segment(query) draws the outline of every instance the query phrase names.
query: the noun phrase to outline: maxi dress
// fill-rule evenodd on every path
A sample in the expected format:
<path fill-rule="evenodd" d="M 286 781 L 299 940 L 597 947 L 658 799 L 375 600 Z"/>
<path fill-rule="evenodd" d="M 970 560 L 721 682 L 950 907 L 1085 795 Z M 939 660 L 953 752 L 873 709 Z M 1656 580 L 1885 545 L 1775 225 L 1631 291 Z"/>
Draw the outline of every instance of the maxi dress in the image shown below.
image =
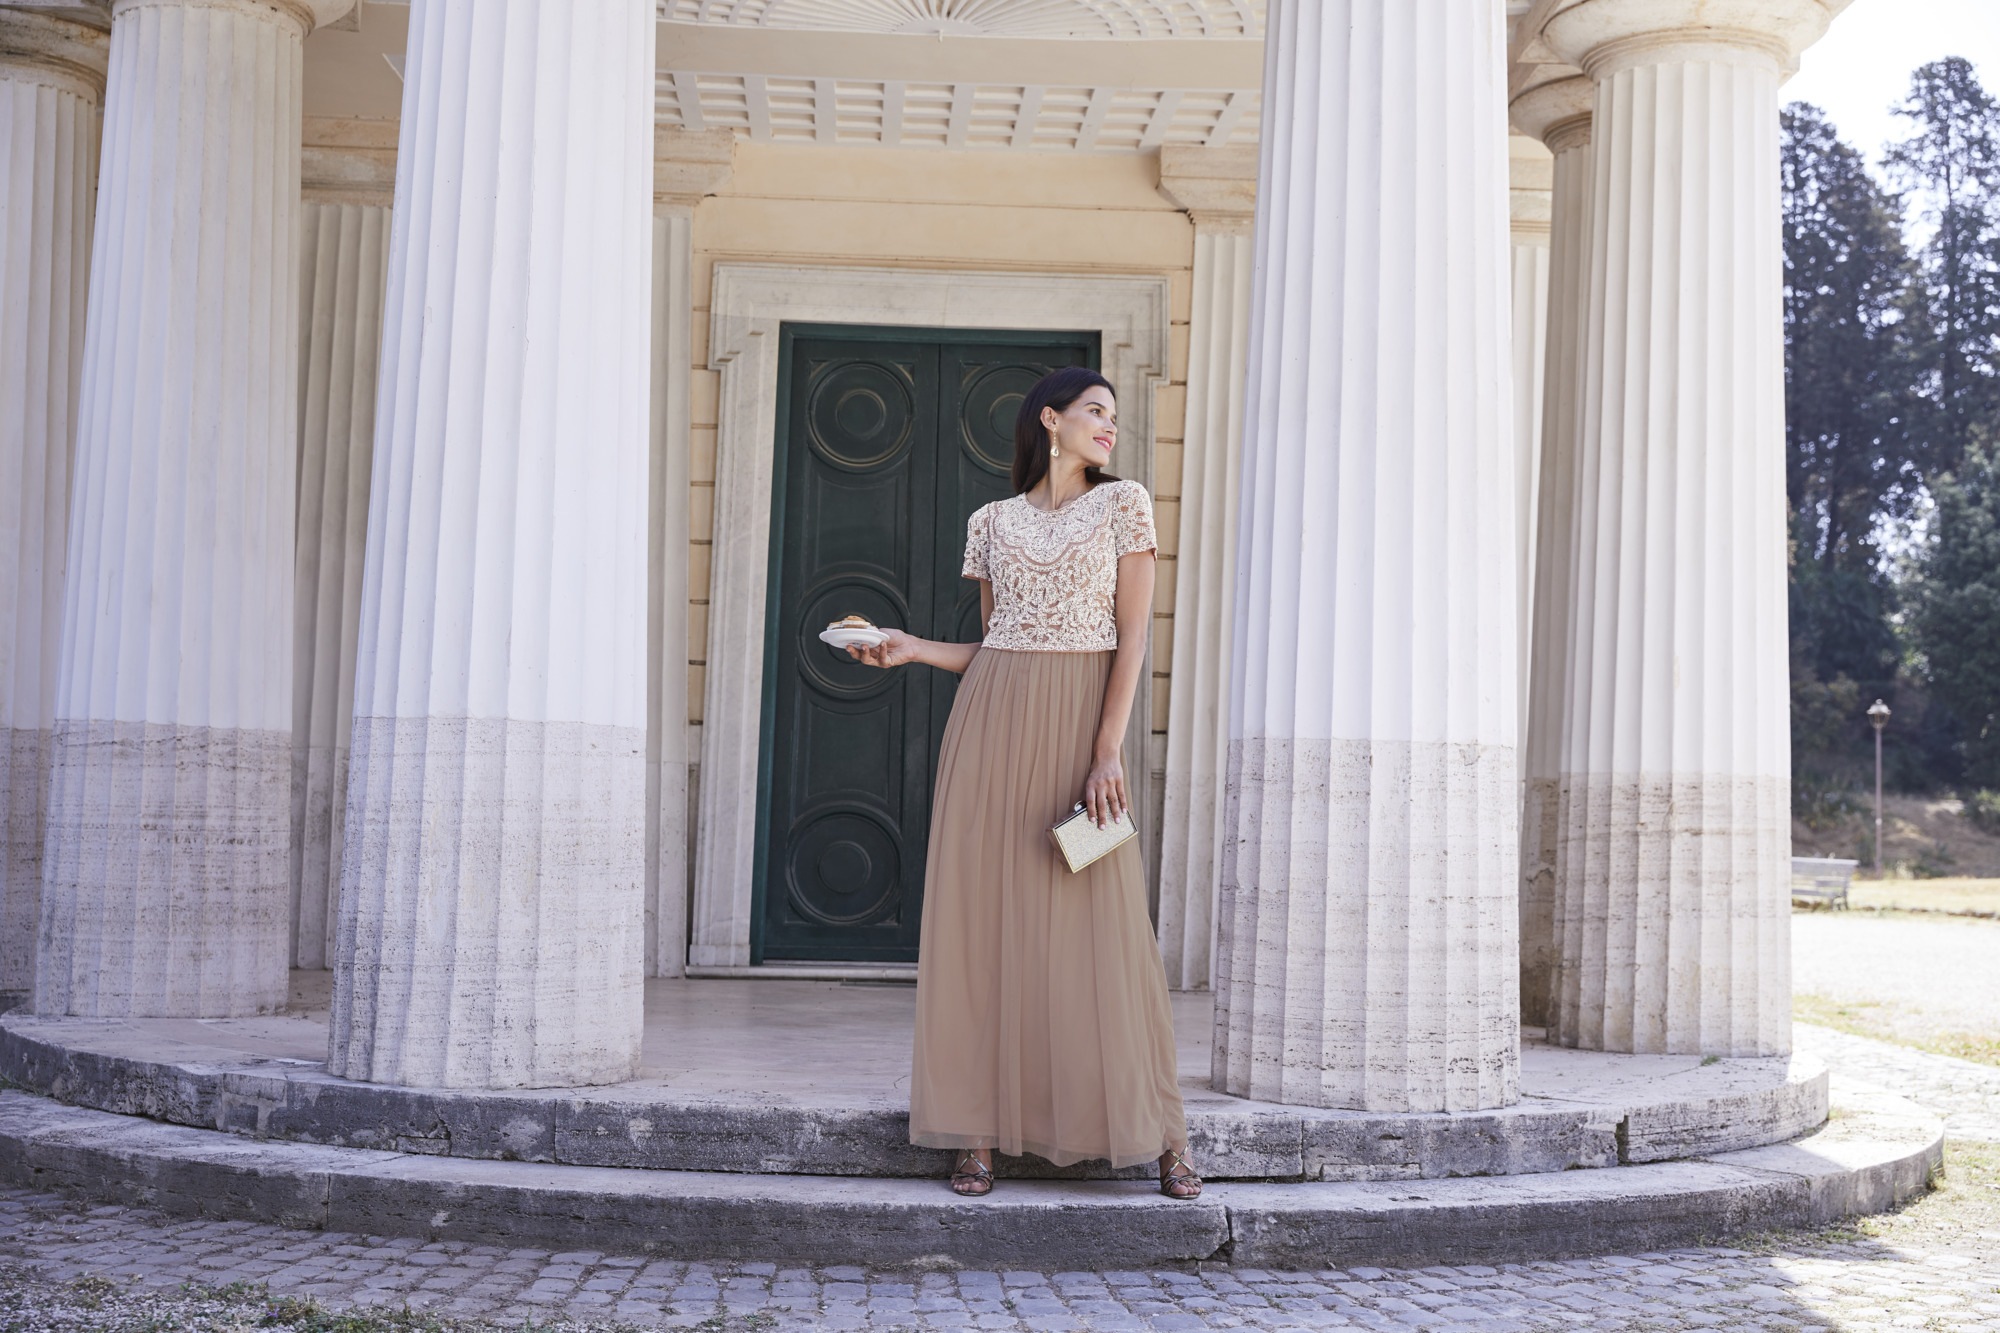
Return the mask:
<path fill-rule="evenodd" d="M 1119 557 L 1156 548 L 1150 496 L 1137 482 L 1107 480 L 1050 513 L 1017 496 L 985 506 L 970 519 L 963 575 L 992 583 L 993 609 L 984 639 L 959 687 L 942 742 L 934 797 L 921 926 L 911 1097 L 911 1141 L 921 1146 L 1034 1154 L 1058 1165 L 1103 1158 L 1120 1168 L 1152 1160 L 1187 1141 L 1165 974 L 1150 921 L 1138 838 L 1072 875 L 1046 832 L 1081 799 L 1117 641 L 1114 602 Z"/>

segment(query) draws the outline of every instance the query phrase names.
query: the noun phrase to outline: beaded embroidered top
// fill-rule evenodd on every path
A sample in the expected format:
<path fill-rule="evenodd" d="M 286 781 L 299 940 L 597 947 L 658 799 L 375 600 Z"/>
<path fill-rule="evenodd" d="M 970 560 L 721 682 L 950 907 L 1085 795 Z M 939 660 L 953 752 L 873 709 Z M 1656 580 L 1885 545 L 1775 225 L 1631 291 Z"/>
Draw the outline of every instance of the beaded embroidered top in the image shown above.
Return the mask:
<path fill-rule="evenodd" d="M 969 519 L 963 576 L 991 582 L 994 605 L 982 646 L 1021 651 L 1088 652 L 1116 649 L 1115 599 L 1118 561 L 1124 554 L 1157 549 L 1151 499 L 1144 486 L 1132 480 L 1102 482 L 1051 512 L 1040 510 L 1021 495 L 984 505 Z"/>

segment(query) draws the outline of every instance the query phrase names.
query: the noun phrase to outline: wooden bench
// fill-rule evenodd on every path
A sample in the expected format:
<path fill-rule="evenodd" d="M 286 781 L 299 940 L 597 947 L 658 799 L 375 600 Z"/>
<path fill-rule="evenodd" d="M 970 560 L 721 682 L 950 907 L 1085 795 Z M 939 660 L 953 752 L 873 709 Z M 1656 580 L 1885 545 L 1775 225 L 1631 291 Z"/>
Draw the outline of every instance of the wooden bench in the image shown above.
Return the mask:
<path fill-rule="evenodd" d="M 1849 885 L 1859 862 L 1851 859 L 1795 857 L 1791 861 L 1791 898 L 1794 903 L 1805 902 L 1841 909 L 1848 908 Z"/>

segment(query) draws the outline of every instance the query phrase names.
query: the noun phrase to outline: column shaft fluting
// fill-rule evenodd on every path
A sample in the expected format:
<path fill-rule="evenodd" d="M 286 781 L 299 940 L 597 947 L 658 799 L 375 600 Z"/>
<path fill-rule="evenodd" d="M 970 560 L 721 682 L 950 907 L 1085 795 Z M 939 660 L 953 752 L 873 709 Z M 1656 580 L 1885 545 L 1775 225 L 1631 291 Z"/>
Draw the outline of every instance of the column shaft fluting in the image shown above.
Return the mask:
<path fill-rule="evenodd" d="M 646 916 L 646 954 L 648 975 L 683 976 L 687 961 L 690 775 L 689 712 L 689 500 L 691 425 L 689 401 L 692 365 L 692 205 L 658 206 L 653 220 L 652 251 L 651 511 L 648 531 L 651 584 L 649 634 L 649 775 L 647 809 L 648 910 Z"/>
<path fill-rule="evenodd" d="M 1516 122 L 1546 144 L 1553 154 L 1546 335 L 1532 568 L 1533 586 L 1524 630 L 1528 667 L 1524 722 L 1520 902 L 1520 973 L 1523 1022 L 1540 1027 L 1549 1023 L 1550 978 L 1555 952 L 1555 874 L 1557 835 L 1557 767 L 1566 716 L 1576 540 L 1575 464 L 1590 253 L 1590 134 L 1594 87 L 1589 79 L 1572 77 L 1543 85 L 1519 97 L 1512 108 Z"/>
<path fill-rule="evenodd" d="M 1214 1083 L 1230 1093 L 1300 1104 L 1414 1112 L 1495 1107 L 1517 1100 L 1515 658 L 1507 164 L 1502 6 L 1484 0 L 1280 0 L 1270 6 L 1240 539 L 1224 863 L 1217 964 Z"/>
<path fill-rule="evenodd" d="M 97 119 L 103 91 L 107 38 L 93 25 L 28 12 L 0 10 L 0 991 L 24 992 L 32 985 L 43 857 L 50 734 L 54 720 L 71 464 L 82 370 L 92 201 L 97 159 Z"/>
<path fill-rule="evenodd" d="M 338 894 L 377 389 L 377 369 L 388 258 L 390 209 L 381 206 L 307 201 L 303 206 L 300 275 L 298 458 L 291 809 L 292 962 L 295 967 L 321 969 L 331 966 Z"/>
<path fill-rule="evenodd" d="M 1511 342 L 1514 385 L 1512 494 L 1515 502 L 1516 621 L 1519 631 L 1517 656 L 1517 720 L 1521 728 L 1516 765 L 1523 762 L 1531 674 L 1529 661 L 1534 587 L 1534 558 L 1537 527 L 1551 256 L 1549 232 L 1515 229 L 1512 238 Z"/>
<path fill-rule="evenodd" d="M 34 1004 L 40 1012 L 89 1016 L 246 1014 L 279 1007 L 286 996 L 296 337 L 296 262 L 302 50 L 309 11 L 242 0 L 121 0 L 114 9 L 76 459 Z"/>
<path fill-rule="evenodd" d="M 1228 745 L 1230 660 L 1233 652 L 1235 572 L 1243 407 L 1255 243 L 1247 225 L 1205 226 L 1197 220 L 1177 571 L 1170 706 L 1161 836 L 1158 932 L 1169 985 L 1184 989 L 1206 988 L 1211 981 L 1215 899 L 1222 861 L 1223 774 Z"/>
<path fill-rule="evenodd" d="M 653 14 L 645 0 L 434 0 L 412 8 L 396 181 L 338 922 L 329 1069 L 346 1076 L 400 1084 L 545 1087 L 621 1080 L 636 1069 L 642 1009 L 644 882 Z"/>
<path fill-rule="evenodd" d="M 1573 603 L 1557 781 L 1552 1032 L 1564 1044 L 1620 1051 L 1768 1055 L 1789 1050 L 1789 776 L 1778 92 L 1783 52 L 1761 44 L 1724 45 L 1699 32 L 1691 45 L 1625 38 L 1581 59 L 1597 82 L 1587 304 L 1574 484 Z"/>

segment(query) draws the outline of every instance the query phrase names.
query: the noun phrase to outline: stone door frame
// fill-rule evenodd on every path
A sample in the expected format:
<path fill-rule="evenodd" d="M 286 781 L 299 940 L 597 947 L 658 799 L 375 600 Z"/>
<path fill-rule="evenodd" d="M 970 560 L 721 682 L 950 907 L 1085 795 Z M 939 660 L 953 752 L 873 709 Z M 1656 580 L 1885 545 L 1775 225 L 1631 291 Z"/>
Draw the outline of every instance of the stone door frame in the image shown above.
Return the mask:
<path fill-rule="evenodd" d="M 1098 332 L 1104 375 L 1121 389 L 1122 447 L 1118 474 L 1154 485 L 1154 390 L 1170 378 L 1170 303 L 1166 277 L 717 263 L 712 281 L 709 367 L 720 374 L 711 580 L 689 966 L 696 969 L 747 968 L 750 959 L 776 424 L 781 326 L 792 323 Z M 1151 655 L 1149 650 L 1127 740 L 1128 756 L 1141 767 L 1150 765 Z M 1159 816 L 1150 773 L 1139 773 L 1140 818 L 1150 837 Z"/>

